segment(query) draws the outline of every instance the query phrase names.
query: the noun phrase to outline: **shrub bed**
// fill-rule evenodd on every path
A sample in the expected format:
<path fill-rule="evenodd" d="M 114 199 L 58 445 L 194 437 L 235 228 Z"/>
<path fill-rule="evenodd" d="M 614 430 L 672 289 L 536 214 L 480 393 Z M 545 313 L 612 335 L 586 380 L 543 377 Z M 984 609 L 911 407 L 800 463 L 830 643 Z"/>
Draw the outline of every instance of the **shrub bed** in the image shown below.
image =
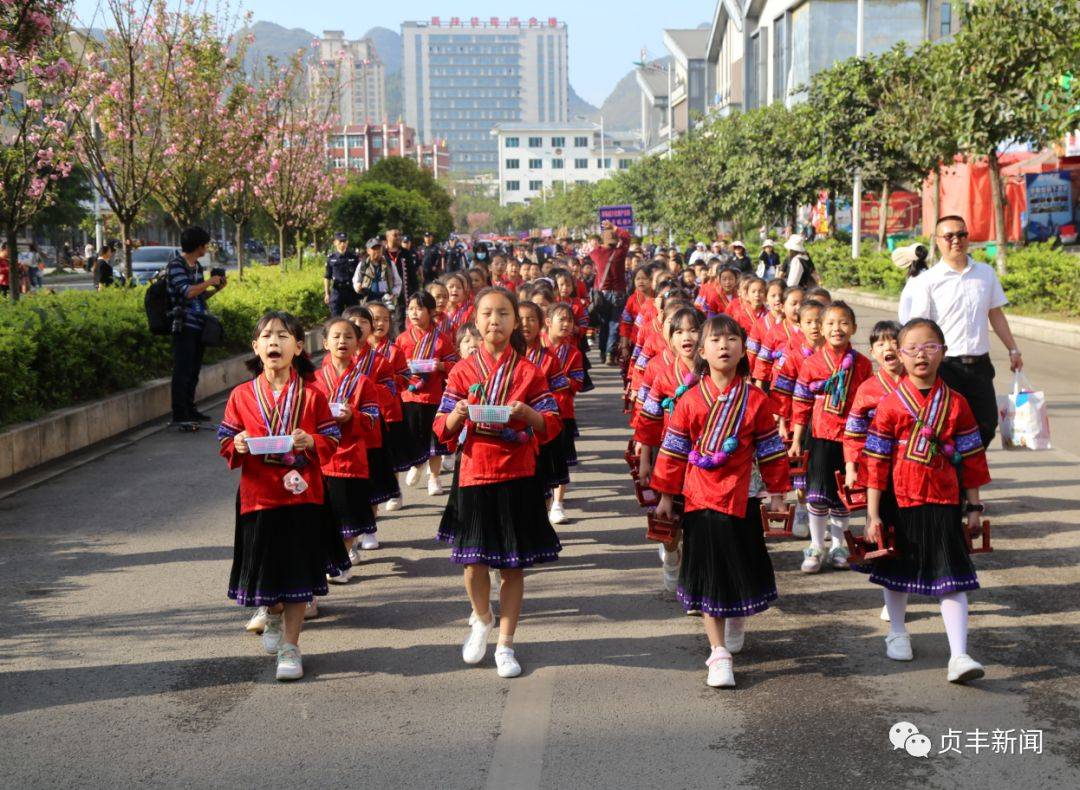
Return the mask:
<path fill-rule="evenodd" d="M 67 291 L 54 294 L 33 294 L 13 306 L 9 301 L 0 305 L 0 426 L 34 418 L 48 411 L 105 396 L 171 373 L 170 337 L 153 336 L 148 331 L 143 304 L 145 287 L 130 289 L 111 289 L 103 292 Z M 207 364 L 250 349 L 250 335 L 256 319 L 268 309 L 284 309 L 298 316 L 307 325 L 318 323 L 325 315 L 321 286 L 322 266 L 310 264 L 305 270 L 282 273 L 278 267 L 251 267 L 245 271 L 243 283 L 233 278 L 226 289 L 209 301 L 211 311 L 222 320 L 228 341 L 224 347 L 208 350 Z"/>

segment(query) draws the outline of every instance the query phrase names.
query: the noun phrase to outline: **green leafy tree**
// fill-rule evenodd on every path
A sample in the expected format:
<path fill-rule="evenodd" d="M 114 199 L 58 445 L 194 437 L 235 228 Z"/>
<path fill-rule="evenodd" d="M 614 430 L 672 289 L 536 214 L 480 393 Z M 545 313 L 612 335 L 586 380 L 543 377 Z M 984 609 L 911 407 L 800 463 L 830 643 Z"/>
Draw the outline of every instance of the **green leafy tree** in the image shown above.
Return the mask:
<path fill-rule="evenodd" d="M 387 184 L 417 193 L 427 200 L 432 210 L 432 224 L 431 230 L 437 234 L 437 238 L 445 238 L 454 227 L 454 218 L 451 213 L 452 197 L 427 169 L 419 167 L 414 160 L 402 157 L 386 157 L 377 162 L 359 178 L 359 182 L 374 182 Z"/>
<path fill-rule="evenodd" d="M 413 234 L 434 227 L 434 211 L 428 201 L 419 193 L 372 180 L 350 183 L 331 204 L 330 215 L 334 227 L 342 228 L 352 236 L 364 239 L 373 237 L 389 228 L 401 228 L 405 234 Z"/>

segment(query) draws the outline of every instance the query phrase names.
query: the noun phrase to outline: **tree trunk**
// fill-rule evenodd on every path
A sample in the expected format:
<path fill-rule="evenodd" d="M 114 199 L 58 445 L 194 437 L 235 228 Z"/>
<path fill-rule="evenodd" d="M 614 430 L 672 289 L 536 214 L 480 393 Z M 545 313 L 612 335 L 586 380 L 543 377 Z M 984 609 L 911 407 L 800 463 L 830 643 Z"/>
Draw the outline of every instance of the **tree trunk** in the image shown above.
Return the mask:
<path fill-rule="evenodd" d="M 243 237 L 244 221 L 235 222 L 235 234 L 237 257 L 237 280 L 242 282 L 244 263 L 244 252 Z"/>
<path fill-rule="evenodd" d="M 286 270 L 285 259 L 285 229 L 284 225 L 278 225 L 279 249 L 279 264 L 280 270 L 283 274 Z"/>
<path fill-rule="evenodd" d="M 930 263 L 933 264 L 937 258 L 937 248 L 935 238 L 937 225 L 940 215 L 940 168 L 934 170 L 932 177 L 933 182 L 932 199 L 932 224 L 927 234 L 930 238 Z"/>
<path fill-rule="evenodd" d="M 988 154 L 988 162 L 991 178 L 991 189 L 996 229 L 996 241 L 997 245 L 996 258 L 997 275 L 1001 276 L 1006 273 L 1006 250 L 1007 236 L 1005 222 L 1005 211 L 1004 186 L 1001 179 L 1000 166 L 995 149 Z"/>
<path fill-rule="evenodd" d="M 878 242 L 878 252 L 882 252 L 885 248 L 886 244 L 888 215 L 889 209 L 889 185 L 888 181 L 884 181 L 880 192 L 879 215 Z"/>
<path fill-rule="evenodd" d="M 17 229 L 9 227 L 6 232 L 6 236 L 5 240 L 7 244 L 9 264 L 9 290 L 10 298 L 13 303 L 19 300 L 21 279 L 19 275 L 18 258 Z"/>
<path fill-rule="evenodd" d="M 125 287 L 130 287 L 133 285 L 132 278 L 133 274 L 132 269 L 132 263 L 131 248 L 127 241 L 130 237 L 131 222 L 122 219 L 119 221 L 120 227 L 120 239 L 124 261 L 124 267 Z"/>
<path fill-rule="evenodd" d="M 296 242 L 296 247 L 298 259 L 298 269 L 302 270 L 303 262 L 303 243 L 301 229 L 297 229 L 295 234 Z"/>

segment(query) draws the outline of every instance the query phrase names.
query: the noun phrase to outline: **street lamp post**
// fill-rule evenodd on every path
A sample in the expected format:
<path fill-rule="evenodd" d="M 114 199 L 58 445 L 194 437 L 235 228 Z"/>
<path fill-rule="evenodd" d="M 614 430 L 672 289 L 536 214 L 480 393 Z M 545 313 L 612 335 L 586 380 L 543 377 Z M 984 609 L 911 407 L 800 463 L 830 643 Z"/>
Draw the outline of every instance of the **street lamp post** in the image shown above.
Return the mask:
<path fill-rule="evenodd" d="M 859 257 L 861 250 L 861 203 L 862 181 L 861 170 L 857 169 L 854 176 L 852 204 L 852 230 L 851 253 L 853 259 Z M 856 33 L 856 57 L 860 58 L 864 57 L 864 0 L 857 0 Z"/>

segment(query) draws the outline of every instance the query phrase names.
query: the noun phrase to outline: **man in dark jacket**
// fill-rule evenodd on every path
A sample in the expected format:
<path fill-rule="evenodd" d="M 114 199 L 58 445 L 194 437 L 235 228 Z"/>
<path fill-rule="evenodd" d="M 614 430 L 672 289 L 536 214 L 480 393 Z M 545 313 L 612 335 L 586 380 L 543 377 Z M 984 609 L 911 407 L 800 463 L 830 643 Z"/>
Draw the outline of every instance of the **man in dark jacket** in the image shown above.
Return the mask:
<path fill-rule="evenodd" d="M 433 233 L 429 231 L 423 234 L 423 244 L 419 249 L 418 254 L 420 259 L 424 283 L 428 284 L 437 279 L 445 269 L 445 256 L 441 245 L 437 244 Z"/>
<path fill-rule="evenodd" d="M 405 324 L 405 307 L 410 296 L 420 290 L 420 266 L 413 251 L 405 248 L 401 244 L 402 234 L 400 229 L 393 228 L 386 231 L 386 245 L 384 251 L 384 255 L 394 268 L 403 285 L 402 298 L 398 301 L 397 318 L 398 331 L 403 331 Z"/>

